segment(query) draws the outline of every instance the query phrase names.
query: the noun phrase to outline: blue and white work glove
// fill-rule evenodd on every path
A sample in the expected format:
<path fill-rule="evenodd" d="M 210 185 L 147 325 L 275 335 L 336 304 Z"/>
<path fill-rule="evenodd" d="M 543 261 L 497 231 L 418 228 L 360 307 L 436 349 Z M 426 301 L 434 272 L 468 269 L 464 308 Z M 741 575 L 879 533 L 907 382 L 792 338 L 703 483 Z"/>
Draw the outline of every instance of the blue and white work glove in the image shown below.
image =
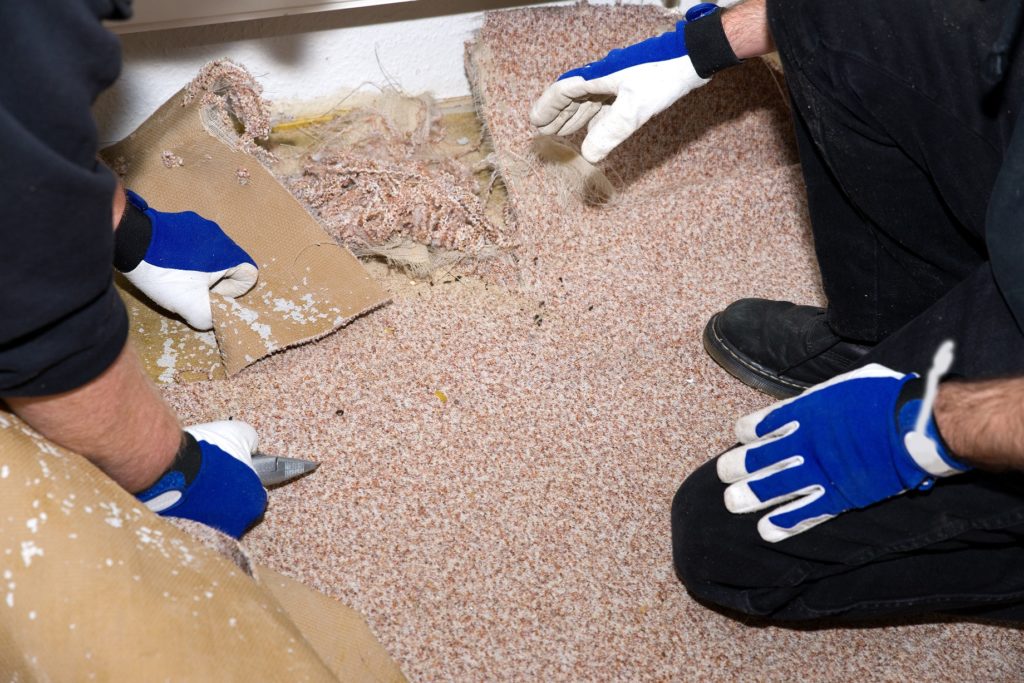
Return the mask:
<path fill-rule="evenodd" d="M 581 155 L 593 164 L 600 161 L 653 117 L 694 89 L 705 84 L 716 71 L 739 63 L 723 31 L 718 7 L 710 3 L 702 3 L 690 9 L 675 30 L 622 49 L 614 50 L 602 59 L 565 73 L 543 93 L 531 109 L 530 121 L 544 135 L 570 135 L 589 124 L 589 131 L 581 147 Z"/>
<path fill-rule="evenodd" d="M 802 395 L 775 404 L 739 420 L 735 428 L 740 445 L 720 456 L 717 462 L 718 477 L 729 485 L 724 493 L 726 509 L 736 514 L 776 508 L 758 521 L 758 533 L 768 542 L 779 542 L 829 520 L 847 510 L 862 508 L 913 489 L 928 490 L 938 478 L 956 475 L 971 468 L 953 459 L 937 430 L 932 413 L 938 382 L 952 364 L 952 341 L 940 347 L 927 381 L 874 364 L 849 372 L 806 390 Z"/>
<path fill-rule="evenodd" d="M 172 466 L 156 483 L 135 496 L 150 509 L 164 516 L 184 518 L 197 521 L 238 539 L 263 513 L 267 503 L 267 493 L 252 465 L 252 456 L 258 445 L 257 433 L 249 424 L 237 421 L 219 421 L 185 428 L 182 445 Z"/>
<path fill-rule="evenodd" d="M 115 268 L 156 304 L 180 316 L 191 326 L 202 331 L 213 328 L 209 291 L 236 298 L 249 291 L 257 282 L 258 270 L 254 260 L 213 222 L 193 212 L 170 213 L 153 210 L 138 194 L 127 190 L 127 204 L 124 216 L 115 235 Z"/>

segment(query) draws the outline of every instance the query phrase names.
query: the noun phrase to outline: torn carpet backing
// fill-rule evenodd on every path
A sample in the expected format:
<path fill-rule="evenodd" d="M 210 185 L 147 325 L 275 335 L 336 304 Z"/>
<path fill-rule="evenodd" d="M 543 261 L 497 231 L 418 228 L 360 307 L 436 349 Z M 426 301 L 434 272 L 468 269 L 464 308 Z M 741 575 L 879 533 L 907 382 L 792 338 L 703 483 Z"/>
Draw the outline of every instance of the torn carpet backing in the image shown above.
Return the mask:
<path fill-rule="evenodd" d="M 272 155 L 255 145 L 252 138 L 266 135 L 261 131 L 259 85 L 240 67 L 229 62 L 215 62 L 206 66 L 189 87 L 174 95 L 126 139 L 102 151 L 102 156 L 130 187 L 161 211 L 194 211 L 216 222 L 255 259 L 260 269 L 259 281 L 252 291 L 235 300 L 213 294 L 214 332 L 198 332 L 158 309 L 123 280 L 118 281 L 131 318 L 131 336 L 150 375 L 161 384 L 229 376 L 273 352 L 320 338 L 387 301 L 387 296 L 355 257 L 326 233 L 260 161 L 274 162 Z"/>

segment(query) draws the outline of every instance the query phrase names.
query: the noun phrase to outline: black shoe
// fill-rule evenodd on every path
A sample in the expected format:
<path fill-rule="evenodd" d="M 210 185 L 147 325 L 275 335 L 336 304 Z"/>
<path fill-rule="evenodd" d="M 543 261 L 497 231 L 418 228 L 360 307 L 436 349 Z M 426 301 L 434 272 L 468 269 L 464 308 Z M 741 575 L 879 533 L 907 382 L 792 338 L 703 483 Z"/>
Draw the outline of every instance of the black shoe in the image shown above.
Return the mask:
<path fill-rule="evenodd" d="M 846 341 L 835 335 L 827 323 L 825 309 L 811 306 L 799 306 L 792 303 L 757 299 L 742 299 L 731 304 L 723 311 L 714 315 L 706 325 L 703 336 L 704 347 L 713 359 L 727 371 L 745 384 L 777 398 L 787 398 L 798 394 L 808 387 L 829 379 L 846 371 L 873 347 Z"/>

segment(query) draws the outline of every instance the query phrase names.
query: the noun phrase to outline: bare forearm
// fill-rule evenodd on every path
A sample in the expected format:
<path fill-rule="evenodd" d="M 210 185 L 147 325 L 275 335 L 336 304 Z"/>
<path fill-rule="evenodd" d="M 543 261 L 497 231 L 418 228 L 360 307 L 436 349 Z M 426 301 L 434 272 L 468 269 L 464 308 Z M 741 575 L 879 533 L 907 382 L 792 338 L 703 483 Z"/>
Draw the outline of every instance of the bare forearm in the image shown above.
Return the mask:
<path fill-rule="evenodd" d="M 125 193 L 125 188 L 120 178 L 118 178 L 112 204 L 112 224 L 115 231 L 121 221 L 126 207 L 127 201 Z"/>
<path fill-rule="evenodd" d="M 180 444 L 181 432 L 176 416 L 163 401 L 145 374 L 131 345 L 127 344 L 115 362 L 103 374 L 84 386 L 66 393 L 42 397 L 4 399 L 13 411 L 44 436 L 64 447 L 84 455 L 129 491 L 138 491 L 152 484 L 169 466 Z M 112 204 L 112 225 L 116 229 L 124 212 L 126 203 L 123 184 L 118 180 Z"/>
<path fill-rule="evenodd" d="M 42 434 L 59 445 L 84 455 L 126 489 L 133 492 L 141 490 L 150 485 L 169 467 L 180 444 L 181 432 L 176 416 L 163 401 L 145 374 L 132 346 L 128 343 L 114 364 L 93 381 L 79 388 L 62 394 L 40 397 L 4 399 L 15 413 Z"/>
<path fill-rule="evenodd" d="M 722 26 L 733 50 L 738 58 L 745 59 L 764 55 L 774 51 L 775 47 L 768 26 L 766 6 L 766 0 L 748 0 L 725 11 L 722 16 Z"/>
<path fill-rule="evenodd" d="M 946 382 L 941 386 L 934 410 L 935 420 L 941 434 L 955 455 L 965 462 L 981 469 L 998 470 L 1015 469 L 1024 470 L 1024 377 L 976 382 Z"/>

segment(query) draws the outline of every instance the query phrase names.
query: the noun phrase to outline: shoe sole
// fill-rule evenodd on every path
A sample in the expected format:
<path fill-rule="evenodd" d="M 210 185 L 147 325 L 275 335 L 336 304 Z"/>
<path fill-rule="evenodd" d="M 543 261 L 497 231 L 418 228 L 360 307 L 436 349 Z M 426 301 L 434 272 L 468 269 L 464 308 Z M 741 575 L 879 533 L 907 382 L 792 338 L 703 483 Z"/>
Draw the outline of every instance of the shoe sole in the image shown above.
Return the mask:
<path fill-rule="evenodd" d="M 704 348 L 714 361 L 730 374 L 743 383 L 761 392 L 780 399 L 790 398 L 802 392 L 811 385 L 789 379 L 783 378 L 746 357 L 730 345 L 719 332 L 717 324 L 720 314 L 715 314 L 706 325 L 702 336 Z"/>

